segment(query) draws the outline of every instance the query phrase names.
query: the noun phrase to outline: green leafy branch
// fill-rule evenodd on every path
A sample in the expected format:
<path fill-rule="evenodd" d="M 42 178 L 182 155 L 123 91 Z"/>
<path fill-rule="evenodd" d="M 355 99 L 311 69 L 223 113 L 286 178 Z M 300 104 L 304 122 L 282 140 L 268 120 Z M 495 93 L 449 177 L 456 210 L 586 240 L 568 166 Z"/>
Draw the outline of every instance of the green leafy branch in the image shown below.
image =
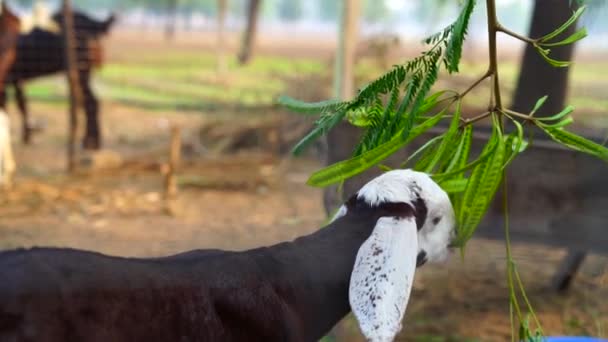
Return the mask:
<path fill-rule="evenodd" d="M 558 41 L 554 41 L 554 39 L 570 27 L 575 24 L 580 17 L 584 12 L 586 8 L 585 6 L 581 6 L 570 18 L 559 27 L 552 32 L 542 37 L 534 39 L 522 36 L 516 33 L 511 31 L 499 24 L 497 27 L 498 31 L 502 32 L 522 41 L 533 45 L 539 54 L 551 65 L 557 67 L 566 67 L 570 65 L 571 61 L 561 61 L 553 59 L 549 56 L 552 47 L 555 47 L 572 44 L 586 37 L 587 35 L 587 30 L 583 27 L 567 37 Z"/>
<path fill-rule="evenodd" d="M 530 144 L 524 137 L 525 126 L 536 126 L 559 144 L 597 157 L 608 162 L 608 148 L 566 130 L 572 119 L 573 107 L 569 106 L 552 116 L 539 118 L 534 116 L 548 98 L 540 98 L 529 113 L 520 113 L 504 107 L 502 103 L 499 77 L 496 36 L 501 32 L 532 45 L 547 62 L 556 67 L 566 67 L 571 63 L 550 58 L 550 48 L 574 43 L 588 35 L 584 28 L 561 40 L 554 40 L 577 21 L 586 8 L 582 6 L 564 23 L 554 31 L 542 37 L 534 39 L 519 35 L 502 26 L 497 18 L 495 0 L 486 0 L 489 45 L 488 68 L 483 75 L 462 92 L 440 91 L 429 94 L 442 66 L 448 73 L 457 73 L 469 21 L 475 5 L 475 0 L 465 0 L 459 15 L 451 25 L 424 40 L 430 48 L 419 56 L 393 68 L 360 90 L 354 99 L 347 101 L 332 100 L 314 103 L 306 103 L 286 97 L 279 98 L 280 103 L 295 111 L 309 114 L 320 113 L 314 129 L 293 148 L 297 155 L 311 142 L 329 131 L 344 119 L 365 130 L 351 158 L 326 167 L 313 173 L 308 180 L 309 185 L 322 187 L 342 182 L 375 166 L 445 119 L 449 119 L 450 123 L 446 131 L 426 142 L 406 159 L 399 167 L 409 167 L 430 174 L 451 197 L 458 223 L 457 244 L 463 247 L 473 235 L 502 183 L 504 196 L 507 192 L 505 169 Z M 528 299 L 511 253 L 509 234 L 507 201 L 505 197 L 504 204 L 507 264 L 511 318 L 516 314 L 520 325 L 520 341 L 538 341 L 542 336 L 540 324 Z M 491 92 L 487 111 L 476 116 L 464 118 L 461 111 L 463 98 L 488 78 L 491 82 Z M 488 117 L 492 122 L 492 132 L 478 156 L 470 156 L 475 123 Z M 530 330 L 527 317 L 522 314 L 520 298 L 531 314 L 537 329 L 534 334 Z M 507 121 L 511 121 L 515 129 L 509 133 L 504 129 Z"/>

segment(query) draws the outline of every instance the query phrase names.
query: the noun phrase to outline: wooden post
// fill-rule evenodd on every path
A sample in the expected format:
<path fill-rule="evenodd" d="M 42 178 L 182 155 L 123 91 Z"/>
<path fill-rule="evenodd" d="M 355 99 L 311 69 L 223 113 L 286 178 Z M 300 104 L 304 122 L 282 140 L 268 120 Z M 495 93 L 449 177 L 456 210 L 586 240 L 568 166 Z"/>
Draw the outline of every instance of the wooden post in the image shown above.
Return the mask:
<path fill-rule="evenodd" d="M 338 39 L 334 69 L 334 74 L 333 97 L 346 100 L 353 98 L 356 93 L 354 78 L 355 59 L 355 55 L 358 36 L 361 6 L 361 0 L 341 0 L 340 20 L 338 30 Z M 349 124 L 343 122 L 329 132 L 324 142 L 327 147 L 325 158 L 325 163 L 329 165 L 341 160 L 351 157 L 353 146 L 353 142 L 358 140 L 357 130 L 353 130 Z M 345 200 L 339 194 L 337 185 L 324 188 L 324 206 L 328 215 Z"/>
<path fill-rule="evenodd" d="M 261 5 L 261 0 L 249 0 L 247 11 L 247 23 L 243 38 L 241 47 L 240 51 L 238 55 L 238 60 L 239 64 L 243 65 L 247 64 L 250 60 L 253 52 L 253 48 L 256 37 L 257 31 L 259 12 Z"/>
<path fill-rule="evenodd" d="M 356 46 L 358 41 L 359 25 L 361 6 L 361 0 L 341 0 L 340 20 L 338 30 L 338 38 L 334 69 L 334 82 L 333 87 L 334 97 L 345 100 L 351 99 L 356 93 L 355 88 L 354 75 Z M 326 162 L 330 164 L 336 161 L 331 150 L 338 151 L 345 150 L 344 145 L 352 146 L 352 140 L 337 139 L 341 134 L 342 127 L 338 126 L 329 132 L 326 141 L 328 150 L 326 158 Z M 324 206 L 328 215 L 335 209 L 337 204 L 343 202 L 342 195 L 336 186 L 324 188 Z M 348 335 L 345 320 L 341 320 L 328 334 L 329 337 L 337 340 L 344 335 Z M 338 156 L 339 160 L 348 158 L 353 149 L 349 147 L 347 154 Z"/>
<path fill-rule="evenodd" d="M 169 41 L 174 40 L 176 31 L 177 14 L 178 4 L 178 0 L 168 0 L 167 8 L 168 16 L 165 27 L 165 39 Z"/>
<path fill-rule="evenodd" d="M 338 31 L 339 35 L 334 70 L 334 96 L 338 98 L 346 100 L 352 98 L 355 94 L 354 76 L 355 56 L 356 48 L 358 37 L 359 20 L 361 8 L 361 0 L 341 0 L 342 7 L 341 14 L 340 26 Z"/>
<path fill-rule="evenodd" d="M 69 124 L 67 148 L 67 168 L 69 172 L 74 172 L 76 165 L 76 140 L 78 124 L 78 108 L 81 102 L 81 91 L 79 85 L 78 64 L 76 52 L 76 43 L 74 33 L 71 0 L 63 0 L 63 4 L 62 9 L 64 17 L 64 27 L 63 31 L 64 39 L 64 49 L 68 82 L 69 86 Z"/>
<path fill-rule="evenodd" d="M 175 197 L 177 193 L 177 187 L 176 176 L 175 174 L 179 166 L 181 157 L 181 139 L 180 128 L 177 126 L 172 126 L 171 131 L 171 137 L 169 151 L 169 159 L 165 170 L 165 195 L 168 200 Z"/>
<path fill-rule="evenodd" d="M 217 0 L 217 40 L 216 44 L 217 68 L 217 74 L 222 75 L 226 72 L 227 68 L 227 62 L 225 54 L 225 21 L 227 9 L 227 4 L 228 0 Z"/>

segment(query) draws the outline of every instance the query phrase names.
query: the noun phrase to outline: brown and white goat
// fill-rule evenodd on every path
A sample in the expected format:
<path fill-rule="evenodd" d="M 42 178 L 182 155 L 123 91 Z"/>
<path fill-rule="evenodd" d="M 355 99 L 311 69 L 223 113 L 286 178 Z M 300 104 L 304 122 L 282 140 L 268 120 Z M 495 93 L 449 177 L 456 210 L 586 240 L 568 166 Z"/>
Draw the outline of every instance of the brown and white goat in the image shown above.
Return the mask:
<path fill-rule="evenodd" d="M 445 259 L 454 228 L 454 216 L 448 196 L 425 174 L 407 170 L 394 170 L 386 173 L 371 181 L 347 201 L 329 225 L 310 235 L 272 246 L 237 252 L 214 250 L 197 250 L 168 257 L 147 259 L 113 257 L 91 252 L 67 249 L 38 248 L 0 252 L 0 341 L 307 341 L 317 341 L 353 309 L 365 336 L 372 341 L 391 341 L 400 329 L 417 264 Z"/>
<path fill-rule="evenodd" d="M 0 22 L 0 88 L 2 87 L 9 70 L 14 63 L 16 51 L 17 38 L 19 34 L 20 22 L 19 18 L 8 8 L 4 0 L 1 5 Z M 4 109 L 3 104 L 0 110 L 0 187 L 10 187 L 12 182 L 12 176 L 15 170 L 15 163 L 12 152 L 10 132 L 10 120 Z M 2 102 L 1 95 L 0 96 L 0 103 Z"/>

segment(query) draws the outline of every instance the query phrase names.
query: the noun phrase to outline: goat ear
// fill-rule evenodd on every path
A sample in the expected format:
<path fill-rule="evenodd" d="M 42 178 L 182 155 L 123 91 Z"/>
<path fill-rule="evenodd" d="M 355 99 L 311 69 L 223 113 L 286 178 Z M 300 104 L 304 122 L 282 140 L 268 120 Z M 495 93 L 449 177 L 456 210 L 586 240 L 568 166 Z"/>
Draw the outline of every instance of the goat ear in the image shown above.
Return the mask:
<path fill-rule="evenodd" d="M 415 274 L 418 245 L 416 224 L 414 218 L 380 217 L 370 237 L 363 243 L 358 252 L 350 280 L 349 297 L 351 308 L 357 319 L 362 332 L 369 341 L 392 341 L 397 333 L 401 330 L 401 323 L 409 298 Z"/>

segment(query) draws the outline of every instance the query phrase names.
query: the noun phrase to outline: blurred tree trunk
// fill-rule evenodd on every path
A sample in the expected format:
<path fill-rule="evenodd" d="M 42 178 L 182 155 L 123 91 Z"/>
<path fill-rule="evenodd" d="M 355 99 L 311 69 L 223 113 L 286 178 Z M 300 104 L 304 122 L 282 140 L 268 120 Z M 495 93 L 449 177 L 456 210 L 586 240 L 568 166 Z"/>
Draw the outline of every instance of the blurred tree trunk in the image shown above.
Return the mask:
<path fill-rule="evenodd" d="M 568 87 L 569 68 L 557 68 L 550 65 L 536 52 L 535 48 L 528 44 L 525 49 L 520 72 L 512 105 L 514 110 L 524 113 L 529 112 L 539 98 L 545 95 L 549 96 L 542 108 L 537 112 L 537 116 L 545 116 L 558 113 L 564 108 Z M 531 20 L 531 25 L 529 34 L 530 38 L 537 38 L 552 32 L 570 17 L 575 9 L 576 1 L 536 0 Z M 571 60 L 574 52 L 574 44 L 552 48 L 550 56 L 558 60 Z M 576 25 L 572 25 L 555 39 L 565 38 L 575 32 Z"/>
<path fill-rule="evenodd" d="M 240 51 L 238 57 L 239 64 L 243 65 L 248 63 L 250 61 L 252 54 L 253 46 L 256 38 L 258 22 L 259 13 L 261 5 L 262 0 L 249 0 L 249 3 L 247 13 L 247 25 L 244 34 Z"/>
<path fill-rule="evenodd" d="M 356 46 L 358 41 L 360 16 L 361 12 L 361 0 L 341 0 L 341 6 L 337 48 L 334 67 L 334 97 L 347 100 L 355 96 L 356 92 L 354 75 Z M 326 164 L 329 165 L 348 158 L 352 156 L 353 149 L 359 138 L 360 130 L 344 121 L 328 133 L 326 139 L 327 147 Z M 348 196 L 352 187 L 352 182 L 346 182 L 341 193 L 336 186 L 331 186 L 324 189 L 323 200 L 326 212 L 329 216 L 344 200 L 344 195 Z M 352 332 L 347 328 L 346 320 L 342 320 L 330 331 L 329 336 L 336 340 L 345 340 L 349 341 L 353 340 Z"/>
<path fill-rule="evenodd" d="M 358 39 L 361 4 L 361 0 L 341 0 L 341 17 L 340 22 L 338 42 L 334 71 L 334 97 L 345 99 L 352 98 L 356 93 L 354 78 L 355 56 L 356 47 Z M 336 128 L 329 132 L 327 136 L 327 154 L 325 160 L 327 165 L 349 158 L 352 155 L 353 149 L 359 137 L 359 130 L 345 122 L 339 124 Z M 343 201 L 337 191 L 337 187 L 333 186 L 324 189 L 324 205 L 328 214 L 332 211 Z M 348 195 L 349 188 L 345 186 L 345 195 Z"/>
<path fill-rule="evenodd" d="M 570 67 L 562 68 L 557 68 L 550 65 L 540 56 L 532 46 L 528 44 L 525 49 L 520 72 L 512 106 L 514 110 L 524 113 L 530 112 L 539 98 L 548 94 L 547 102 L 537 111 L 536 116 L 548 116 L 558 113 L 564 108 L 568 90 L 569 72 Z M 576 1 L 536 0 L 532 16 L 529 37 L 538 38 L 553 31 L 569 18 L 576 9 Z M 569 249 L 568 255 L 563 259 L 559 268 L 553 279 L 553 288 L 560 292 L 565 292 L 569 287 L 573 278 L 584 259 L 586 255 L 584 251 Z M 567 61 L 572 59 L 574 52 L 574 43 L 564 46 L 552 48 L 550 56 L 554 59 Z M 554 40 L 558 41 L 575 33 L 576 24 L 571 26 Z M 576 167 L 575 161 L 571 159 L 572 167 Z"/>
<path fill-rule="evenodd" d="M 168 40 L 172 40 L 175 38 L 176 28 L 177 14 L 178 0 L 168 0 L 167 13 L 167 19 L 165 29 L 165 38 Z"/>
<path fill-rule="evenodd" d="M 345 99 L 352 98 L 355 94 L 354 77 L 355 55 L 356 47 L 358 40 L 360 12 L 361 10 L 361 0 L 342 0 L 342 11 L 339 32 L 338 44 L 335 61 L 334 72 L 334 96 L 338 98 Z"/>
<path fill-rule="evenodd" d="M 225 53 L 225 21 L 227 9 L 227 5 L 228 0 L 217 0 L 217 44 L 216 48 L 217 58 L 217 74 L 220 75 L 224 74 L 227 70 L 227 61 Z"/>
<path fill-rule="evenodd" d="M 76 42 L 74 34 L 71 0 L 63 0 L 62 7 L 64 22 L 64 27 L 63 31 L 64 39 L 64 47 L 67 75 L 67 79 L 69 87 L 69 126 L 67 148 L 67 168 L 70 172 L 75 170 L 76 162 L 76 146 L 75 148 L 78 125 L 77 117 L 78 113 L 78 108 L 81 102 L 81 90 L 79 86 L 79 76 L 77 68 Z"/>

